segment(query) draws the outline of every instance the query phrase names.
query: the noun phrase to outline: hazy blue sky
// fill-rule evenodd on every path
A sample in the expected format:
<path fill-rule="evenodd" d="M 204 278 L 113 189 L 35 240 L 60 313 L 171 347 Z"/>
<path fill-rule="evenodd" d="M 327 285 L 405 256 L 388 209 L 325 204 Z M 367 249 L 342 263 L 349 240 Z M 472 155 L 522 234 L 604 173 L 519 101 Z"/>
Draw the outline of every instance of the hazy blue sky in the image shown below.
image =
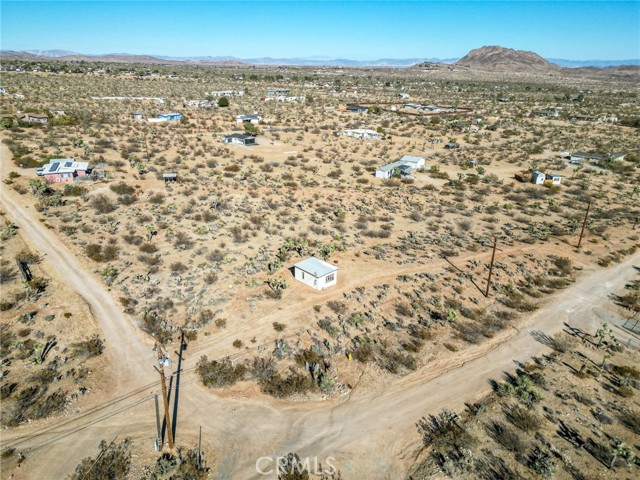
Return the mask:
<path fill-rule="evenodd" d="M 535 51 L 545 57 L 606 60 L 640 58 L 640 2 L 603 1 L 589 2 L 576 1 L 442 2 L 361 1 L 343 2 L 316 1 L 208 2 L 167 1 L 115 2 L 81 1 L 69 2 L 45 1 L 34 2 L 1 0 L 1 48 L 6 50 L 57 49 L 89 53 L 125 53 L 183 56 L 208 55 L 246 58 L 268 56 L 276 57 L 321 56 L 368 60 L 382 58 L 461 57 L 471 49 L 486 45 L 495 45 Z"/>

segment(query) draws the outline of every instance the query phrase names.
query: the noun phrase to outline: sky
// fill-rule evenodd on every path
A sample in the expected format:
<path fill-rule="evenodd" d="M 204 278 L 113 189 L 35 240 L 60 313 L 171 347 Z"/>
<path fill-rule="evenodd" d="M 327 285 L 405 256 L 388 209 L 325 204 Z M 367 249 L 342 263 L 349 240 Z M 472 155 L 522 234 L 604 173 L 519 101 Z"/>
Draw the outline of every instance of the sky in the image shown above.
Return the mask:
<path fill-rule="evenodd" d="M 70 1 L 14 1 L 2 0 L 0 4 L 0 49 L 5 50 L 66 50 L 88 54 L 122 53 L 176 56 L 230 56 L 238 58 L 275 57 L 279 58 L 320 57 L 371 60 L 385 58 L 459 58 L 474 48 L 490 45 L 533 51 L 545 57 L 578 60 L 615 60 L 640 58 L 640 1 L 465 1 L 322 1 L 195 1 Z"/>

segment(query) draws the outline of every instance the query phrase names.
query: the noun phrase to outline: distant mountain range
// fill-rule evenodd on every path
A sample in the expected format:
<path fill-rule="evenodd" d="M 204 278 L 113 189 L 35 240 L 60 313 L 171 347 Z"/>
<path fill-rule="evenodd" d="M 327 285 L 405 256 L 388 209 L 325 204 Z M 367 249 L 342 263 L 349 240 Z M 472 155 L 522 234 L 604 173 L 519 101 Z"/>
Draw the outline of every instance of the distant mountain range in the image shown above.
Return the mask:
<path fill-rule="evenodd" d="M 493 46 L 488 46 L 473 50 L 461 58 L 422 58 L 362 60 L 322 57 L 274 58 L 270 57 L 252 58 L 238 58 L 230 56 L 190 56 L 180 57 L 160 55 L 135 55 L 124 53 L 116 53 L 100 55 L 84 54 L 63 50 L 0 51 L 0 58 L 51 59 L 75 61 L 99 61 L 125 63 L 179 63 L 225 65 L 273 65 L 359 67 L 409 67 L 422 64 L 454 64 L 458 66 L 483 69 L 520 71 L 529 70 L 553 70 L 559 67 L 568 68 L 593 67 L 598 68 L 609 68 L 628 65 L 635 66 L 640 65 L 640 59 L 614 60 L 572 60 L 552 58 L 545 59 L 534 53 Z"/>

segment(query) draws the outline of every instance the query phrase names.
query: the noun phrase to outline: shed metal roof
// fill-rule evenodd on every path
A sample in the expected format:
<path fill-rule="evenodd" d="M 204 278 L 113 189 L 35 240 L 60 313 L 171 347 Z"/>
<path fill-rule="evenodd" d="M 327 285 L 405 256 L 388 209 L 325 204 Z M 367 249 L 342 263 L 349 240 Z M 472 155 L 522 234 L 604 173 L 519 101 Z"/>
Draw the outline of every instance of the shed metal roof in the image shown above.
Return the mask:
<path fill-rule="evenodd" d="M 338 267 L 335 266 L 321 260 L 316 257 L 310 257 L 295 264 L 294 263 L 294 267 L 299 269 L 314 276 L 314 277 L 319 278 L 338 270 Z"/>

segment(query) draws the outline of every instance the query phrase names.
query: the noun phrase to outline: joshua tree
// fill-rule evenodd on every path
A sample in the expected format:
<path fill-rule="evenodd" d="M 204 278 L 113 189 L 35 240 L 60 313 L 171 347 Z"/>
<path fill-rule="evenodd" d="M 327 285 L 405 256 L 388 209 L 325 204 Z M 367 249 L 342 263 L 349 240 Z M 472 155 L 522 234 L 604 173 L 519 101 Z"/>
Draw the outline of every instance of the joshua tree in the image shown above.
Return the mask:
<path fill-rule="evenodd" d="M 611 450 L 612 458 L 609 466 L 610 470 L 614 468 L 616 460 L 619 458 L 623 458 L 626 462 L 627 466 L 635 460 L 635 455 L 631 448 L 630 448 L 622 441 L 618 440 L 612 448 Z"/>

